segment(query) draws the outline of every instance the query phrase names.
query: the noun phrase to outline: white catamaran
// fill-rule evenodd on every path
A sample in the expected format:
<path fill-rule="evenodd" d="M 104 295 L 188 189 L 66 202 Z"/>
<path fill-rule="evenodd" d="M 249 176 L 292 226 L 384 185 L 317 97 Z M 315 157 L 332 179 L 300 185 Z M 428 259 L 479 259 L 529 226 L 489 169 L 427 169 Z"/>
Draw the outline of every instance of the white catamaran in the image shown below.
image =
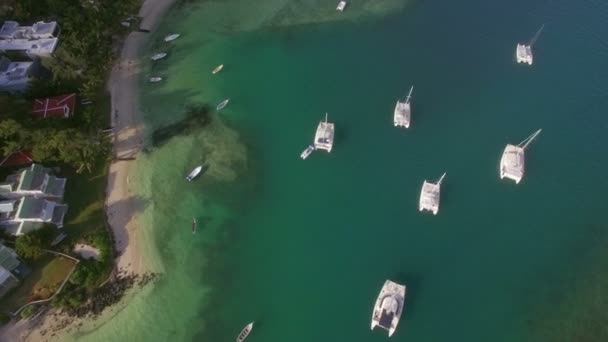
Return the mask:
<path fill-rule="evenodd" d="M 542 129 L 539 129 L 516 146 L 515 145 L 507 144 L 501 158 L 500 165 L 500 178 L 502 179 L 506 178 L 514 180 L 518 184 L 524 176 L 525 170 L 525 150 L 530 143 L 541 133 Z"/>
<path fill-rule="evenodd" d="M 516 51 L 516 59 L 518 63 L 533 65 L 533 60 L 532 47 L 540 35 L 540 34 L 544 26 L 543 24 L 528 44 L 529 45 L 523 44 L 517 44 Z"/>
<path fill-rule="evenodd" d="M 394 127 L 402 127 L 409 128 L 411 120 L 411 110 L 410 105 L 411 95 L 413 90 L 413 86 L 412 86 L 406 98 L 402 101 L 398 100 L 395 107 L 394 114 Z"/>
<path fill-rule="evenodd" d="M 440 187 L 443 180 L 447 173 L 444 173 L 439 180 L 435 183 L 427 182 L 426 179 L 423 183 L 419 201 L 419 210 L 421 211 L 426 210 L 431 212 L 435 215 L 438 213 L 440 201 Z"/>
<path fill-rule="evenodd" d="M 316 131 L 314 141 L 314 149 L 322 149 L 328 151 L 326 152 L 331 152 L 333 146 L 334 136 L 334 123 L 328 123 L 328 115 L 326 112 L 325 119 L 326 120 L 322 120 L 319 124 Z"/>
<path fill-rule="evenodd" d="M 404 304 L 406 291 L 406 287 L 390 280 L 386 280 L 375 303 L 372 316 L 371 325 L 371 330 L 378 326 L 388 331 L 389 338 L 395 332 L 404 308 Z"/>
<path fill-rule="evenodd" d="M 237 342 L 241 342 L 245 340 L 252 330 L 254 322 L 252 322 L 245 326 L 241 332 L 238 336 L 236 340 Z"/>

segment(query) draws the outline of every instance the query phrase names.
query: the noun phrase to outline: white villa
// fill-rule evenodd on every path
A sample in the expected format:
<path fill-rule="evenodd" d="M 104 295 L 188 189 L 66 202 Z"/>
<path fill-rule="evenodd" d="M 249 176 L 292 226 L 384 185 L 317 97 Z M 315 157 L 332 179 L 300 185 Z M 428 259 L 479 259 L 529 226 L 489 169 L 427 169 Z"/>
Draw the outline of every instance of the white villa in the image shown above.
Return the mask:
<path fill-rule="evenodd" d="M 67 205 L 41 198 L 25 197 L 19 198 L 21 199 L 4 201 L 0 202 L 0 226 L 9 234 L 18 236 L 40 228 L 45 224 L 52 224 L 60 228 L 63 226 L 64 217 L 67 211 Z"/>
<path fill-rule="evenodd" d="M 8 233 L 14 235 L 21 235 L 39 228 L 44 224 L 53 224 L 59 228 L 63 226 L 64 217 L 68 206 L 57 202 L 62 200 L 65 189 L 66 179 L 57 177 L 50 174 L 50 170 L 38 164 L 33 164 L 29 167 L 8 177 L 5 183 L 0 184 L 0 226 Z"/>
<path fill-rule="evenodd" d="M 50 169 L 46 168 L 39 164 L 32 164 L 31 166 L 15 174 L 8 176 L 5 183 L 0 183 L 0 198 L 9 199 L 16 199 L 22 197 L 29 197 L 55 199 L 61 200 L 64 194 L 66 182 L 66 178 L 59 178 L 50 174 Z"/>
<path fill-rule="evenodd" d="M 34 66 L 34 62 L 13 62 L 5 57 L 0 57 L 0 91 L 15 92 L 23 91 L 27 88 L 32 77 Z"/>
<path fill-rule="evenodd" d="M 38 22 L 30 26 L 20 26 L 16 21 L 5 21 L 0 30 L 0 52 L 15 52 L 22 53 L 33 59 L 37 57 L 46 57 L 51 56 L 58 44 L 58 37 L 60 30 L 57 22 Z"/>

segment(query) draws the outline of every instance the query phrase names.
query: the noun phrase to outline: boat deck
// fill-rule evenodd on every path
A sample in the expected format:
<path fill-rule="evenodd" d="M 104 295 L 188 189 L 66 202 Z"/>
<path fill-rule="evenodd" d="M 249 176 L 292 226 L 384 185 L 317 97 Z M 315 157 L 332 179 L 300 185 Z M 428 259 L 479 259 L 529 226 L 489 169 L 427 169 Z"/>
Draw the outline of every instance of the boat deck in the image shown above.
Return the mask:
<path fill-rule="evenodd" d="M 525 154 L 524 149 L 525 148 L 509 144 L 505 148 L 501 159 L 500 166 L 500 178 L 502 179 L 507 178 L 513 180 L 517 183 L 519 183 L 523 177 L 525 170 Z"/>
<path fill-rule="evenodd" d="M 322 149 L 328 151 L 326 152 L 331 152 L 333 146 L 334 134 L 334 124 L 326 121 L 319 122 L 319 124 L 315 134 L 314 143 L 314 149 Z"/>
<path fill-rule="evenodd" d="M 394 115 L 394 127 L 402 127 L 409 128 L 411 115 L 411 110 L 409 102 L 402 102 L 398 101 L 395 108 Z"/>
<path fill-rule="evenodd" d="M 533 63 L 533 57 L 531 47 L 530 45 L 518 44 L 516 50 L 516 59 L 518 63 L 522 63 L 532 65 Z"/>
<path fill-rule="evenodd" d="M 440 184 L 432 183 L 428 182 L 425 180 L 423 184 L 420 196 L 419 206 L 419 210 L 422 211 L 426 210 L 431 212 L 435 215 L 438 213 L 440 200 Z"/>

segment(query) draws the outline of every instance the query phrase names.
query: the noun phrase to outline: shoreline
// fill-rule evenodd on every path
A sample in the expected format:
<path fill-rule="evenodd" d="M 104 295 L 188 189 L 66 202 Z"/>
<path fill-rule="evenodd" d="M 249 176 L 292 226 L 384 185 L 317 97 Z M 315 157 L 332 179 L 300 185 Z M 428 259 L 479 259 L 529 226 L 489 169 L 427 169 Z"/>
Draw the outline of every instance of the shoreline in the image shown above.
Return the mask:
<path fill-rule="evenodd" d="M 111 277 L 117 274 L 127 274 L 145 276 L 149 270 L 146 266 L 143 253 L 137 241 L 137 199 L 130 187 L 130 175 L 132 167 L 128 158 L 135 158 L 141 150 L 143 142 L 143 123 L 139 110 L 138 89 L 139 64 L 141 49 L 148 38 L 149 33 L 133 31 L 127 35 L 123 42 L 119 58 L 114 62 L 106 87 L 111 97 L 111 125 L 114 129 L 113 146 L 113 160 L 109 166 L 104 207 L 108 224 L 112 231 L 115 256 L 115 262 Z M 50 336 L 44 335 L 61 321 L 62 315 L 51 309 L 46 309 L 44 313 L 31 320 L 21 321 L 3 329 L 0 339 L 5 338 L 12 341 L 41 341 L 60 340 L 73 333 L 79 331 L 79 327 L 93 324 L 98 327 L 114 316 L 111 312 L 105 321 L 103 317 L 77 319 L 57 333 Z M 144 0 L 137 15 L 142 19 L 138 27 L 152 31 L 156 29 L 167 12 L 176 0 Z M 106 311 L 120 311 L 125 301 L 130 300 L 135 293 L 129 291 L 120 302 L 107 308 Z"/>
<path fill-rule="evenodd" d="M 131 32 L 126 38 L 119 58 L 112 69 L 107 87 L 111 95 L 111 125 L 115 131 L 113 146 L 114 161 L 109 166 L 105 205 L 108 223 L 112 229 L 116 255 L 117 255 L 114 272 L 119 271 L 129 273 L 142 274 L 147 271 L 143 256 L 137 242 L 136 199 L 130 188 L 130 161 L 121 159 L 135 158 L 141 150 L 143 142 L 143 124 L 139 110 L 137 78 L 139 74 L 139 62 L 141 49 L 149 33 L 137 32 Z M 142 19 L 139 27 L 152 31 L 156 29 L 164 15 L 176 0 L 145 0 L 139 11 L 139 15 Z"/>

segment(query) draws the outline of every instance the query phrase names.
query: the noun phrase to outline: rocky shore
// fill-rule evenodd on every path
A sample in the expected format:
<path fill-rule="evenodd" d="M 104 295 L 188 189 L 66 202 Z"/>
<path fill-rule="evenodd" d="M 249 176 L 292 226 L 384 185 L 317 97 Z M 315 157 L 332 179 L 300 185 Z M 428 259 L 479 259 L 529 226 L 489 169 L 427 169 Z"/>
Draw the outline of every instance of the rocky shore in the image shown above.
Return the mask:
<path fill-rule="evenodd" d="M 85 303 L 76 307 L 63 308 L 49 314 L 53 319 L 53 324 L 47 328 L 39 332 L 42 337 L 48 334 L 52 337 L 66 328 L 68 332 L 83 325 L 82 319 L 94 319 L 100 315 L 105 309 L 119 302 L 129 289 L 142 288 L 151 283 L 155 282 L 159 277 L 159 273 L 148 272 L 142 274 L 128 273 L 121 271 L 117 276 L 96 290 Z"/>

